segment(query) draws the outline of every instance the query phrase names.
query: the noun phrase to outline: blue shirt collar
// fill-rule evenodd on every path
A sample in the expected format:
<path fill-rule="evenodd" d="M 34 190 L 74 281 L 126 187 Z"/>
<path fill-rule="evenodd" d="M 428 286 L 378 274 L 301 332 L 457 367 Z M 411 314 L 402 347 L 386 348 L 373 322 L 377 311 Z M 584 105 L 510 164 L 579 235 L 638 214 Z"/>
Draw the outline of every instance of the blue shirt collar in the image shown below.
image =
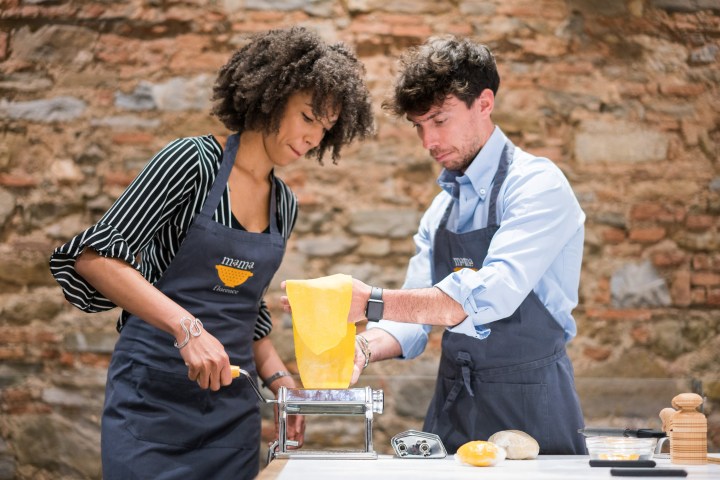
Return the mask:
<path fill-rule="evenodd" d="M 499 163 L 507 138 L 497 125 L 486 143 L 481 149 L 471 163 L 463 175 L 462 172 L 444 169 L 441 172 L 437 180 L 439 186 L 454 198 L 458 198 L 460 185 L 470 183 L 480 198 L 484 199 L 488 192 Z"/>

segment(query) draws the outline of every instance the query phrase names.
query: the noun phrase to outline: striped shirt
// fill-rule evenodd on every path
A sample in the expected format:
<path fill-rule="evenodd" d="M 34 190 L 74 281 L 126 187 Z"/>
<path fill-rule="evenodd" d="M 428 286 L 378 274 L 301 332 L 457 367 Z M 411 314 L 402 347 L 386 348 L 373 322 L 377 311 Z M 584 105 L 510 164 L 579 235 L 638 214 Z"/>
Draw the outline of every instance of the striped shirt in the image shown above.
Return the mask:
<path fill-rule="evenodd" d="M 199 213 L 216 176 L 223 157 L 222 147 L 212 135 L 182 138 L 173 141 L 156 154 L 98 222 L 55 250 L 50 259 L 50 271 L 61 286 L 66 299 L 73 305 L 86 312 L 108 311 L 116 306 L 96 290 L 75 270 L 75 261 L 85 247 L 91 247 L 103 256 L 121 259 L 135 268 L 153 285 L 158 281 L 177 253 L 196 214 Z M 286 184 L 273 176 L 276 183 L 277 219 L 280 231 L 287 241 L 297 217 L 297 199 Z M 272 329 L 271 315 L 264 301 L 260 301 L 253 340 L 265 337 Z M 229 191 L 226 187 L 213 220 L 231 228 L 232 220 Z M 122 328 L 127 312 L 123 312 L 118 321 L 118 331 Z"/>

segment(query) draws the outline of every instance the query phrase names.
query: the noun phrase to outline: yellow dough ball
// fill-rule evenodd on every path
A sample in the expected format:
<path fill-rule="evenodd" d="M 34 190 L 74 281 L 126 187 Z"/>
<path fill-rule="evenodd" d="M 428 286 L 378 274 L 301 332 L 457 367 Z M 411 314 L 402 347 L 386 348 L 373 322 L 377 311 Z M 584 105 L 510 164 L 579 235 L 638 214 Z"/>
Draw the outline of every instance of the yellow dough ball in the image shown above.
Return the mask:
<path fill-rule="evenodd" d="M 488 441 L 470 441 L 460 447 L 455 455 L 455 459 L 460 462 L 474 466 L 493 466 L 505 459 L 506 453 L 504 449 Z"/>

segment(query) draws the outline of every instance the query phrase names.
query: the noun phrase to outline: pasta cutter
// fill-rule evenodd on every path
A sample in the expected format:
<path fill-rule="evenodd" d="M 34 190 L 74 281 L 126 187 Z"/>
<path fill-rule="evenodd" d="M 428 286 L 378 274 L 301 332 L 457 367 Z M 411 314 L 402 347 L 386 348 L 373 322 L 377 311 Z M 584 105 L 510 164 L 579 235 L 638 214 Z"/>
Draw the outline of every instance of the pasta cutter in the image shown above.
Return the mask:
<path fill-rule="evenodd" d="M 408 430 L 394 436 L 391 440 L 391 445 L 396 454 L 400 458 L 445 458 L 447 454 L 443 444 L 438 435 L 415 430 Z"/>

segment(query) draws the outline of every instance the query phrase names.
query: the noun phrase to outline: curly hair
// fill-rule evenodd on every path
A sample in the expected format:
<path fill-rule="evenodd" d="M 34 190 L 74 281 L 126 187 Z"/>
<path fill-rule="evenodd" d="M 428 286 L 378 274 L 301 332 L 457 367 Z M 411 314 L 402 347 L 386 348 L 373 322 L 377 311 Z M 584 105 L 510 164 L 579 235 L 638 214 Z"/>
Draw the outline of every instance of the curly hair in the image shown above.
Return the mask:
<path fill-rule="evenodd" d="M 369 93 L 362 77 L 365 72 L 364 66 L 343 43 L 327 44 L 316 34 L 301 26 L 254 35 L 249 43 L 235 52 L 231 58 L 221 69 L 213 88 L 213 113 L 230 131 L 259 130 L 269 133 L 278 130 L 289 98 L 292 94 L 303 91 L 312 91 L 312 112 L 318 118 L 325 117 L 330 112 L 339 111 L 339 117 L 333 127 L 327 132 L 318 146 L 308 152 L 308 156 L 315 156 L 320 164 L 326 151 L 331 149 L 333 162 L 337 164 L 342 146 L 357 138 L 366 138 L 373 132 L 373 118 Z"/>
<path fill-rule="evenodd" d="M 495 95 L 499 87 L 500 80 L 493 54 L 485 45 L 477 44 L 467 39 L 458 39 L 451 35 L 430 38 L 423 45 L 409 49 L 400 57 L 400 70 L 394 86 L 392 97 L 383 102 L 383 108 L 399 116 L 406 114 L 422 115 L 428 112 L 433 106 L 441 104 L 447 96 L 453 95 L 465 103 L 469 108 L 484 89 L 489 88 Z"/>

